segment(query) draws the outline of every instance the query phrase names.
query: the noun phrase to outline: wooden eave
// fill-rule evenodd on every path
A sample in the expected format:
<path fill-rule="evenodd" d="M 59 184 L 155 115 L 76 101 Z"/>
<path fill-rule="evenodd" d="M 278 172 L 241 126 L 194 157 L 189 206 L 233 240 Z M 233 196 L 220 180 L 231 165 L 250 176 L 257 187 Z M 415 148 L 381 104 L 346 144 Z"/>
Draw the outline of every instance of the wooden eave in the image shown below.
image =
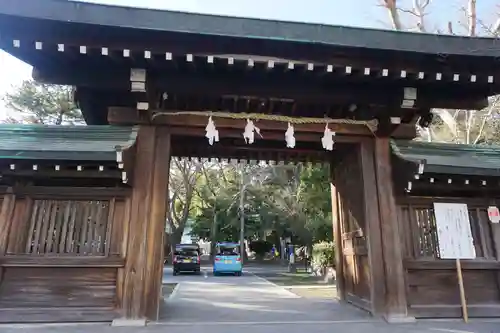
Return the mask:
<path fill-rule="evenodd" d="M 20 28 L 29 35 L 35 36 L 31 25 L 36 25 L 40 34 L 52 34 L 55 39 L 64 36 L 65 40 L 58 41 L 67 43 L 88 42 L 84 45 L 92 45 L 92 41 L 112 42 L 117 45 L 125 41 L 131 45 L 142 45 L 156 41 L 160 38 L 165 42 L 181 41 L 178 47 L 183 49 L 183 53 L 191 52 L 195 53 L 206 52 L 207 44 L 198 42 L 210 40 L 213 54 L 258 54 L 259 47 L 265 40 L 272 46 L 265 56 L 286 59 L 291 53 L 305 60 L 327 61 L 329 53 L 323 54 L 323 59 L 310 58 L 318 55 L 314 51 L 336 48 L 340 53 L 357 51 L 357 56 L 368 51 L 378 51 L 378 61 L 386 57 L 385 61 L 392 62 L 387 56 L 408 52 L 419 60 L 432 60 L 436 63 L 440 63 L 444 55 L 448 57 L 466 57 L 478 63 L 463 66 L 477 65 L 486 67 L 490 64 L 480 64 L 480 60 L 492 60 L 499 55 L 495 38 L 470 38 L 446 35 L 422 34 L 340 26 L 222 16 L 137 8 L 102 5 L 62 0 L 27 0 L 22 5 L 16 0 L 3 0 L 0 5 L 0 26 Z M 192 46 L 196 42 L 202 50 L 197 52 L 185 49 L 188 44 Z M 248 46 L 246 52 L 234 52 L 244 45 Z M 56 27 L 64 27 L 64 29 L 48 30 Z M 234 44 L 227 44 L 228 41 L 241 42 Z M 374 58 L 373 53 L 367 58 Z M 387 51 L 395 53 L 383 53 Z"/>
<path fill-rule="evenodd" d="M 21 5 L 15 0 L 5 0 L 0 3 L 0 29 L 4 32 L 0 39 L 0 48 L 35 67 L 35 77 L 42 82 L 73 85 L 79 88 L 79 101 L 89 124 L 106 124 L 106 108 L 110 106 L 135 107 L 138 102 L 147 102 L 153 107 L 161 107 L 168 110 L 228 110 L 232 112 L 255 112 L 284 113 L 302 117 L 324 115 L 340 118 L 352 117 L 352 106 L 356 108 L 356 118 L 401 116 L 408 123 L 419 110 L 426 110 L 432 107 L 478 109 L 486 106 L 486 97 L 500 91 L 496 61 L 498 54 L 495 39 L 431 35 L 378 30 L 228 17 L 98 5 L 57 0 L 29 0 L 29 6 Z M 132 82 L 131 68 L 145 69 L 146 78 L 142 83 L 145 93 L 134 92 L 131 86 L 142 82 Z M 404 88 L 417 88 L 417 100 L 405 101 Z"/>
<path fill-rule="evenodd" d="M 428 195 L 432 194 L 454 196 L 500 195 L 500 151 L 497 147 L 417 142 L 396 140 L 391 142 L 393 154 L 393 177 L 396 188 L 411 195 L 420 194 Z"/>
<path fill-rule="evenodd" d="M 2 182 L 11 184 L 21 180 L 33 180 L 46 182 L 52 180 L 56 182 L 73 179 L 79 182 L 92 179 L 96 181 L 101 180 L 114 180 L 119 183 L 128 183 L 128 176 L 132 172 L 135 150 L 135 140 L 138 130 L 134 128 L 102 126 L 101 127 L 89 126 L 69 127 L 57 126 L 28 125 L 0 125 L 0 173 Z"/>

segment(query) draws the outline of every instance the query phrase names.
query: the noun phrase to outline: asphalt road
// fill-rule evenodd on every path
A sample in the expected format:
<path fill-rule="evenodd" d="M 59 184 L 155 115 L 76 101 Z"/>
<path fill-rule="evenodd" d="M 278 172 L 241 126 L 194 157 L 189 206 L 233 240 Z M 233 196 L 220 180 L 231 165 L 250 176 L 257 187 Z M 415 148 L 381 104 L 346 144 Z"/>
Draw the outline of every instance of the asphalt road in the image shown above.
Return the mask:
<path fill-rule="evenodd" d="M 249 267 L 241 277 L 229 276 L 211 276 L 211 266 L 203 267 L 203 275 L 190 275 L 172 276 L 170 268 L 164 270 L 164 283 L 176 282 L 179 286 L 164 305 L 160 322 L 151 324 L 146 327 L 111 327 L 107 324 L 45 325 L 0 325 L 0 333 L 105 333 L 112 332 L 129 333 L 156 332 L 181 333 L 229 333 L 235 331 L 239 333 L 303 333 L 307 331 L 317 333 L 427 333 L 500 333 L 500 321 L 473 321 L 467 325 L 457 321 L 423 321 L 407 324 L 388 324 L 380 320 L 372 318 L 362 311 L 347 305 L 340 304 L 334 300 L 328 301 L 301 298 L 255 275 L 268 269 Z"/>

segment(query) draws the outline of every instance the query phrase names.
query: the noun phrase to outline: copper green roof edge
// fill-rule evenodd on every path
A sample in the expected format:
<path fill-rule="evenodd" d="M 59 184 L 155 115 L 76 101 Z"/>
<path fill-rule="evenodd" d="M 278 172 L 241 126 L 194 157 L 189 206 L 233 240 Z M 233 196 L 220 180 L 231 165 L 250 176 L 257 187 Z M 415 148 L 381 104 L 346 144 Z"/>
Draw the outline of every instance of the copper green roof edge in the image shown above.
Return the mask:
<path fill-rule="evenodd" d="M 462 144 L 435 142 L 427 142 L 411 140 L 391 140 L 391 146 L 394 153 L 402 158 L 406 154 L 401 151 L 402 148 L 413 149 L 417 149 L 421 153 L 425 155 L 424 153 L 425 149 L 431 153 L 437 152 L 450 154 L 457 153 L 473 154 L 500 158 L 500 146 L 496 145 L 484 145 Z"/>
<path fill-rule="evenodd" d="M 402 153 L 398 145 L 398 142 L 402 142 L 401 140 L 395 141 L 397 140 L 391 140 L 390 142 L 392 151 L 396 156 L 403 160 L 416 163 L 425 163 L 425 159 L 412 159 L 410 158 L 406 155 Z"/>
<path fill-rule="evenodd" d="M 90 152 L 52 151 L 30 151 L 8 150 L 0 150 L 0 160 L 29 160 L 38 161 L 42 160 L 63 161 L 89 161 L 112 162 L 116 162 L 116 153 L 112 152 L 104 152 L 94 151 Z"/>
<path fill-rule="evenodd" d="M 451 152 L 472 152 L 476 153 L 498 155 L 500 158 L 500 145 L 485 145 L 463 144 L 448 143 L 438 142 L 428 142 L 412 140 L 391 140 L 391 144 L 393 148 L 401 146 L 418 149 L 424 149 L 437 150 Z M 397 148 L 398 152 L 401 149 Z"/>
<path fill-rule="evenodd" d="M 391 148 L 394 155 L 403 160 L 426 165 L 425 171 L 435 173 L 466 174 L 478 174 L 494 176 L 500 176 L 500 146 L 494 145 L 475 145 L 444 143 L 423 142 L 408 140 L 391 140 Z M 443 161 L 439 163 L 441 156 Z M 449 163 L 451 158 L 453 164 Z"/>
<path fill-rule="evenodd" d="M 125 144 L 120 146 L 120 147 L 122 150 L 127 149 L 133 146 L 135 143 L 136 142 L 139 129 L 139 126 L 132 126 L 131 129 L 129 137 Z M 95 126 L 97 126 L 96 124 Z"/>
<path fill-rule="evenodd" d="M 125 150 L 131 147 L 137 141 L 138 127 L 105 125 L 79 126 L 37 125 L 0 124 L 0 148 L 1 154 L 0 159 L 32 159 L 105 160 L 114 159 L 117 150 Z"/>

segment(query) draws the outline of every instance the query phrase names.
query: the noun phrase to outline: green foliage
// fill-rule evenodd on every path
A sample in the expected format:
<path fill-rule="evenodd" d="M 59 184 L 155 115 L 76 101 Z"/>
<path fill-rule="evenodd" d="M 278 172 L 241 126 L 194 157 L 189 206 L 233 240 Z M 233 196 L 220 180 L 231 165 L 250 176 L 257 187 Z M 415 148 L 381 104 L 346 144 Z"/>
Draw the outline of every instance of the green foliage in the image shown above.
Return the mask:
<path fill-rule="evenodd" d="M 259 257 L 263 257 L 264 255 L 272 250 L 273 244 L 267 241 L 261 240 L 255 240 L 250 243 L 250 250 L 254 252 L 255 252 L 256 256 Z"/>
<path fill-rule="evenodd" d="M 332 239 L 329 177 L 328 168 L 296 166 L 235 166 L 224 165 L 219 167 L 213 166 L 205 167 L 204 176 L 200 178 L 196 198 L 197 208 L 193 217 L 192 234 L 207 240 L 221 241 L 226 240 L 233 241 L 239 239 L 240 223 L 240 195 L 244 194 L 245 237 L 250 240 L 270 239 L 277 244 L 280 237 L 292 236 L 294 244 L 311 245 L 315 242 Z"/>
<path fill-rule="evenodd" d="M 333 242 L 321 242 L 313 245 L 312 258 L 313 265 L 323 268 L 326 267 L 333 267 L 335 264 L 335 248 Z"/>
<path fill-rule="evenodd" d="M 16 112 L 16 116 L 7 119 L 7 122 L 14 123 L 27 123 L 50 124 L 60 125 L 65 124 L 80 124 L 84 123 L 82 114 L 73 100 L 73 88 L 68 86 L 52 85 L 39 83 L 32 80 L 26 80 L 19 86 L 14 88 L 13 92 L 5 94 L 3 98 L 7 107 Z"/>

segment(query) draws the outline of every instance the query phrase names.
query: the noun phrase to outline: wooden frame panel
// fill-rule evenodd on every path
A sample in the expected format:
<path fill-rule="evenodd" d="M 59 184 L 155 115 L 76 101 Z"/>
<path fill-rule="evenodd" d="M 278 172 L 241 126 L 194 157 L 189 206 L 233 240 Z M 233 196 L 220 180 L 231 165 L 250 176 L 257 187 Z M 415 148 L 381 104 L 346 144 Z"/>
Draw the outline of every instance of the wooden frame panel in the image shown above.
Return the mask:
<path fill-rule="evenodd" d="M 403 236 L 406 240 L 406 257 L 403 261 L 406 279 L 406 289 L 409 308 L 409 313 L 419 318 L 440 317 L 462 317 L 456 270 L 455 260 L 442 260 L 432 256 L 423 256 L 420 249 L 422 241 L 420 229 L 426 225 L 415 214 L 419 210 L 428 210 L 432 212 L 433 202 L 450 202 L 467 203 L 471 217 L 471 224 L 477 252 L 480 257 L 474 260 L 462 260 L 462 266 L 469 316 L 474 317 L 497 317 L 500 309 L 500 262 L 497 251 L 499 243 L 496 232 L 498 226 L 490 223 L 487 219 L 486 208 L 496 201 L 485 198 L 407 197 L 400 197 L 398 201 L 400 211 L 407 211 L 399 216 L 399 226 L 406 226 Z"/>
<path fill-rule="evenodd" d="M 120 306 L 120 273 L 125 265 L 125 261 L 123 249 L 128 227 L 127 202 L 126 196 L 131 191 L 126 188 L 71 188 L 26 186 L 13 188 L 14 194 L 6 194 L 2 201 L 2 209 L 0 213 L 0 304 L 0 322 L 23 322 L 92 321 L 111 320 L 117 317 Z M 30 217 L 37 201 L 57 202 L 62 200 L 66 202 L 85 200 L 106 200 L 109 204 L 106 217 L 107 231 L 98 237 L 106 239 L 103 244 L 102 255 L 83 256 L 66 253 L 44 254 L 26 253 L 26 244 L 31 222 Z M 47 217 L 46 228 L 37 227 L 43 232 L 48 233 L 51 225 L 55 229 L 58 225 L 55 210 L 45 212 L 43 218 Z M 87 208 L 87 214 L 92 212 Z"/>

